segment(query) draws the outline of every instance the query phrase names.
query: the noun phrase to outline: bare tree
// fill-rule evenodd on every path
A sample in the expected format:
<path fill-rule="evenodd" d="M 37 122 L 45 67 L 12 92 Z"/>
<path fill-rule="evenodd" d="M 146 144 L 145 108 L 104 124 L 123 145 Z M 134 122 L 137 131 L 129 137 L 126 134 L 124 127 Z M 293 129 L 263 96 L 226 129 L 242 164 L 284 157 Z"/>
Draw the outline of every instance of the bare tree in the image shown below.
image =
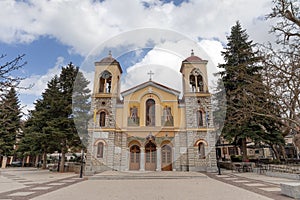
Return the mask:
<path fill-rule="evenodd" d="M 283 124 L 283 130 L 285 135 L 290 134 L 294 134 L 294 143 L 300 151 L 300 71 L 300 4 L 298 0 L 273 0 L 274 6 L 271 13 L 267 16 L 270 19 L 275 19 L 276 23 L 271 30 L 271 32 L 275 33 L 277 37 L 277 44 L 280 45 L 276 48 L 270 44 L 263 46 L 265 59 L 263 64 L 265 65 L 264 75 L 265 81 L 267 84 L 270 92 L 274 97 L 273 101 L 280 109 L 280 116 L 269 115 L 269 117 L 278 119 Z"/>
<path fill-rule="evenodd" d="M 19 84 L 22 79 L 23 81 L 23 78 L 14 75 L 13 73 L 15 72 L 27 64 L 26 62 L 22 62 L 23 57 L 24 59 L 25 54 L 21 55 L 19 55 L 15 58 L 12 60 L 8 61 L 3 64 L 0 64 L 0 92 L 2 92 L 6 91 L 12 87 L 14 87 L 16 88 Z M 0 57 L 0 61 L 5 59 L 6 55 L 1 55 Z"/>

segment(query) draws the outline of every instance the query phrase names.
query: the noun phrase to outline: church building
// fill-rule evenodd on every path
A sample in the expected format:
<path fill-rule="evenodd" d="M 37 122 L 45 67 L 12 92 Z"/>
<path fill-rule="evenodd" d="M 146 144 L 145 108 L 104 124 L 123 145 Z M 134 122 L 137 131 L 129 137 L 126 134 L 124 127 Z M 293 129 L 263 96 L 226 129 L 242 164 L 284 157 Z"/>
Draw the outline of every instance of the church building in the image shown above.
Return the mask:
<path fill-rule="evenodd" d="M 215 149 L 216 137 L 214 130 L 211 106 L 211 95 L 208 90 L 207 65 L 208 61 L 195 56 L 193 50 L 191 56 L 182 61 L 181 68 L 183 91 L 180 99 L 180 91 L 168 87 L 152 80 L 153 73 L 149 71 L 150 79 L 125 91 L 120 91 L 122 68 L 119 62 L 110 54 L 99 62 L 95 62 L 95 74 L 92 98 L 92 109 L 94 113 L 94 120 L 88 125 L 89 139 L 85 171 L 87 175 L 107 170 L 130 171 L 216 171 L 216 153 Z"/>

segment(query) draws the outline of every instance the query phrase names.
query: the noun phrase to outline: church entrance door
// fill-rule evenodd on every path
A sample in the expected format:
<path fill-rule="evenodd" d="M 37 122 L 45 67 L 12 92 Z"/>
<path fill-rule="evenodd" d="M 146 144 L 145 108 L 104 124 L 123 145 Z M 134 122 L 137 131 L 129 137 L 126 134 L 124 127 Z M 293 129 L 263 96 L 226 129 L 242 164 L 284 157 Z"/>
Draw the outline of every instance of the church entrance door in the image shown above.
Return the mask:
<path fill-rule="evenodd" d="M 155 171 L 156 169 L 156 145 L 150 141 L 146 144 L 145 149 L 146 156 L 145 163 L 145 170 L 150 171 Z"/>
<path fill-rule="evenodd" d="M 172 171 L 172 149 L 169 145 L 165 145 L 161 148 L 162 164 L 162 171 Z"/>
<path fill-rule="evenodd" d="M 133 145 L 130 149 L 130 162 L 129 169 L 132 170 L 139 170 L 140 168 L 140 147 L 136 145 Z"/>

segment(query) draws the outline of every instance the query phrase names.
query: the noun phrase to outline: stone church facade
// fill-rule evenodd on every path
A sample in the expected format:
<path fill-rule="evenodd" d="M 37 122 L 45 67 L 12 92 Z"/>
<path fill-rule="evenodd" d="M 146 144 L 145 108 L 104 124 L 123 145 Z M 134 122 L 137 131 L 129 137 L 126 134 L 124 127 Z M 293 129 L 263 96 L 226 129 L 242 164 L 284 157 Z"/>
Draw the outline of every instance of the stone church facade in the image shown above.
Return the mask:
<path fill-rule="evenodd" d="M 85 170 L 85 174 L 92 174 L 106 170 L 133 171 L 216 171 L 216 154 L 215 149 L 216 137 L 213 126 L 211 106 L 211 95 L 208 91 L 206 61 L 196 56 L 192 52 L 191 56 L 182 61 L 181 69 L 183 89 L 181 98 L 179 98 L 180 92 L 151 80 L 151 71 L 149 80 L 126 91 L 120 91 L 120 83 L 122 72 L 120 63 L 110 55 L 95 64 L 95 74 L 92 98 L 92 109 L 94 113 L 94 119 L 89 125 L 89 139 Z"/>

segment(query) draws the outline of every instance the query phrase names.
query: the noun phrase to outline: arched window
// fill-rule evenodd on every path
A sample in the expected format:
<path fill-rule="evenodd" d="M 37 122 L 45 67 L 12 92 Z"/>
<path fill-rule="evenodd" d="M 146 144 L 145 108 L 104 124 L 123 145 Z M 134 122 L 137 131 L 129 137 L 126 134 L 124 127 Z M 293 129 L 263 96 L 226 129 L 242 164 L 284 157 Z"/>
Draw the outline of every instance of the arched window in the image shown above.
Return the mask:
<path fill-rule="evenodd" d="M 189 77 L 191 89 L 192 92 L 203 92 L 204 90 L 204 88 L 203 77 L 202 77 L 200 69 L 193 69 Z"/>
<path fill-rule="evenodd" d="M 103 142 L 99 142 L 97 145 L 97 158 L 103 158 L 104 147 L 104 143 Z"/>
<path fill-rule="evenodd" d="M 152 99 L 148 99 L 146 102 L 146 126 L 155 126 L 155 101 Z"/>
<path fill-rule="evenodd" d="M 199 127 L 203 126 L 203 112 L 200 110 L 198 110 L 196 114 L 197 120 L 197 126 Z"/>
<path fill-rule="evenodd" d="M 199 158 L 201 159 L 205 159 L 205 144 L 203 142 L 199 142 L 198 146 L 198 150 Z"/>
<path fill-rule="evenodd" d="M 103 110 L 101 113 L 100 111 L 100 116 L 99 125 L 100 127 L 104 127 L 105 125 L 106 118 L 106 114 Z"/>
<path fill-rule="evenodd" d="M 102 72 L 99 80 L 99 93 L 110 93 L 111 91 L 111 84 L 112 76 L 110 72 L 106 70 Z"/>

